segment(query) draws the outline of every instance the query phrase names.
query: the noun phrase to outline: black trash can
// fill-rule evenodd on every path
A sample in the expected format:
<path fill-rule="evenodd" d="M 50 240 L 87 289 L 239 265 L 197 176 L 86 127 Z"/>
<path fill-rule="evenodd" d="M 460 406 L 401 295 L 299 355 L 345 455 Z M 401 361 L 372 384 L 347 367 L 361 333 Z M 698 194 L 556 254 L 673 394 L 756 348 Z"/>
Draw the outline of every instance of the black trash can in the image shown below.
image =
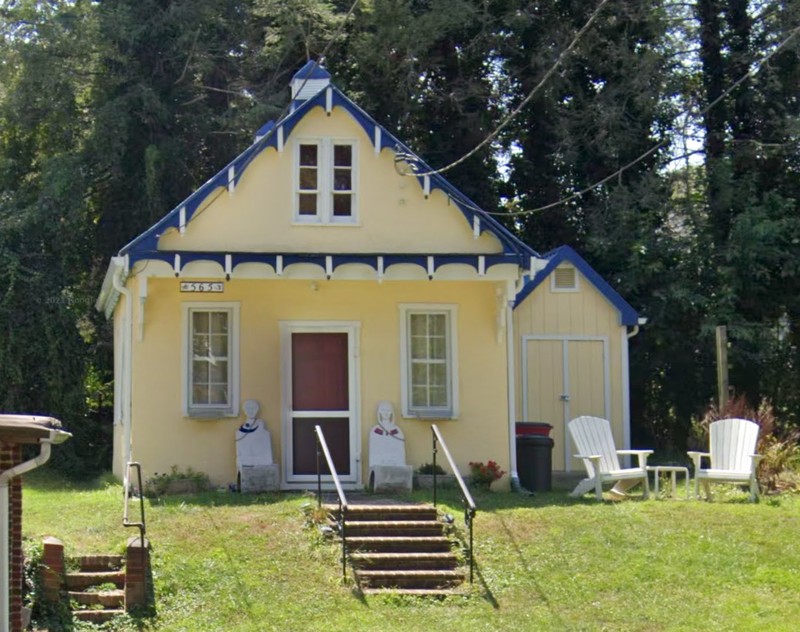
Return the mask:
<path fill-rule="evenodd" d="M 517 434 L 516 439 L 517 469 L 521 486 L 530 491 L 552 491 L 552 451 L 554 444 L 553 439 L 547 436 L 535 435 L 523 435 Z"/>

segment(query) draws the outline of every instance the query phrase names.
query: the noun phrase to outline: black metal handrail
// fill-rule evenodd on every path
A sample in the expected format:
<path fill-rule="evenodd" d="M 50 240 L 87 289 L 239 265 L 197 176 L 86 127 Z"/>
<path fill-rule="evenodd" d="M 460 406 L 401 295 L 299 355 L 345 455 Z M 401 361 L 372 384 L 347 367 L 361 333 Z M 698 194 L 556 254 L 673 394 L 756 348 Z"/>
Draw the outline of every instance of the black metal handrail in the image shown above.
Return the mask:
<path fill-rule="evenodd" d="M 433 505 L 437 506 L 437 490 L 436 457 L 438 450 L 440 444 L 449 464 L 451 470 L 454 474 L 460 488 L 464 510 L 464 519 L 469 535 L 469 545 L 468 550 L 470 574 L 470 583 L 473 582 L 474 561 L 473 544 L 473 525 L 474 519 L 477 509 L 474 501 L 455 463 L 437 426 L 432 423 L 432 447 L 433 491 Z"/>
<path fill-rule="evenodd" d="M 339 508 L 337 522 L 341 536 L 342 546 L 342 570 L 343 578 L 346 578 L 346 515 L 348 508 L 348 504 L 337 472 L 335 467 L 322 430 L 320 426 L 316 424 L 315 429 L 316 438 L 317 487 L 318 508 L 322 506 L 322 488 L 321 455 L 325 457 L 338 497 Z"/>
<path fill-rule="evenodd" d="M 142 483 L 141 466 L 139 462 L 128 462 L 126 471 L 124 495 L 124 504 L 123 527 L 134 527 L 139 529 L 140 537 L 140 545 L 143 552 L 145 546 L 144 537 L 146 533 L 146 523 L 144 503 L 144 495 Z M 137 490 L 140 508 L 140 520 L 133 522 L 129 520 L 130 478 L 130 472 L 133 467 L 137 472 Z"/>

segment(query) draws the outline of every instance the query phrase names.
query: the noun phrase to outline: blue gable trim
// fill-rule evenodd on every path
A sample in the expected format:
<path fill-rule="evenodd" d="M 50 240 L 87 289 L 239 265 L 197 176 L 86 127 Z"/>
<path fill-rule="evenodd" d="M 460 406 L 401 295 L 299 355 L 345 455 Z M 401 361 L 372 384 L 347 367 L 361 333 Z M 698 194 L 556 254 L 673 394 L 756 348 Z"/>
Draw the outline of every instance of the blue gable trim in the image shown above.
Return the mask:
<path fill-rule="evenodd" d="M 570 247 L 565 245 L 555 249 L 542 257 L 548 261 L 547 265 L 528 281 L 516 297 L 515 308 L 521 304 L 553 271 L 557 266 L 566 261 L 572 264 L 619 312 L 621 325 L 634 326 L 638 324 L 638 312 L 618 293 L 574 250 Z"/>
<path fill-rule="evenodd" d="M 296 108 L 277 123 L 263 125 L 256 136 L 264 134 L 219 172 L 156 223 L 121 249 L 119 255 L 157 250 L 158 238 L 171 228 L 179 229 L 182 223 L 187 226 L 197 210 L 213 192 L 230 184 L 236 186 L 244 171 L 260 153 L 270 147 L 278 149 L 279 129 L 285 144 L 298 122 L 315 107 L 325 108 L 329 98 L 332 106 L 344 108 L 363 129 L 373 144 L 380 137 L 380 150 L 386 148 L 412 156 L 415 162 L 424 172 L 433 170 L 403 143 L 379 124 L 335 86 L 330 85 L 312 97 L 297 104 Z M 458 207 L 471 226 L 478 217 L 481 233 L 487 230 L 501 242 L 504 252 L 519 255 L 524 269 L 529 269 L 530 257 L 538 257 L 537 253 L 451 184 L 441 174 L 433 174 L 429 176 L 429 191 L 439 189 Z M 311 78 L 329 78 L 327 71 L 317 66 Z M 294 76 L 305 78 L 303 74 L 313 62 L 309 62 Z M 425 177 L 417 176 L 419 186 L 425 188 Z"/>

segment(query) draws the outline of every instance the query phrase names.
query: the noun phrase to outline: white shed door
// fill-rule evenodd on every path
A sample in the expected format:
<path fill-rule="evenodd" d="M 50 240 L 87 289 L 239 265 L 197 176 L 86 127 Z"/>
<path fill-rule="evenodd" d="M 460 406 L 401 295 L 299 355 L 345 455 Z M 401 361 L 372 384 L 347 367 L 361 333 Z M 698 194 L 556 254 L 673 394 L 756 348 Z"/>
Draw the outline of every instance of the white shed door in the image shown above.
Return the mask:
<path fill-rule="evenodd" d="M 550 436 L 554 439 L 553 470 L 571 471 L 582 467 L 579 461 L 573 458 L 574 449 L 568 436 L 567 427 L 568 421 L 578 416 L 587 415 L 609 418 L 610 414 L 607 342 L 604 338 L 581 338 L 524 336 L 523 341 L 522 368 L 524 421 L 543 421 L 554 426 Z"/>

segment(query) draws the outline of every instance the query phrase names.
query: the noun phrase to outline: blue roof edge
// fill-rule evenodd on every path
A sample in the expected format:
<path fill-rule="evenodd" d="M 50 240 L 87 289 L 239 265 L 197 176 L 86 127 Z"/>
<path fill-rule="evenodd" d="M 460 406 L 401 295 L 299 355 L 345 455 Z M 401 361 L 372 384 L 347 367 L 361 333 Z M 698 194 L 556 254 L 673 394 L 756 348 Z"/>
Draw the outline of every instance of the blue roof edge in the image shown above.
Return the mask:
<path fill-rule="evenodd" d="M 388 147 L 393 150 L 402 150 L 415 158 L 424 171 L 433 171 L 429 166 L 404 144 L 350 99 L 337 87 L 332 84 L 301 104 L 267 131 L 266 135 L 255 141 L 222 169 L 153 225 L 132 240 L 121 249 L 119 254 L 124 255 L 135 250 L 156 250 L 158 239 L 166 230 L 188 224 L 197 209 L 213 191 L 220 187 L 228 186 L 230 182 L 235 186 L 250 163 L 256 156 L 269 147 L 277 148 L 277 129 L 283 128 L 283 139 L 287 139 L 300 119 L 314 107 L 326 107 L 326 94 L 330 89 L 332 106 L 343 106 L 353 118 L 360 124 L 374 144 L 376 140 L 375 129 L 380 129 L 380 149 Z M 489 230 L 501 242 L 504 252 L 513 252 L 530 257 L 539 257 L 539 254 L 466 196 L 440 174 L 430 174 L 430 190 L 440 189 L 458 206 L 467 221 L 472 222 L 475 215 L 479 217 L 481 225 L 480 231 Z M 418 183 L 423 186 L 424 176 L 417 176 Z"/>
<path fill-rule="evenodd" d="M 634 326 L 639 323 L 639 316 L 637 311 L 584 259 L 570 246 L 563 245 L 543 255 L 544 259 L 548 260 L 547 265 L 525 284 L 516 297 L 515 308 L 521 304 L 551 273 L 560 263 L 567 261 L 576 267 L 583 275 L 612 305 L 619 312 L 621 325 Z"/>

